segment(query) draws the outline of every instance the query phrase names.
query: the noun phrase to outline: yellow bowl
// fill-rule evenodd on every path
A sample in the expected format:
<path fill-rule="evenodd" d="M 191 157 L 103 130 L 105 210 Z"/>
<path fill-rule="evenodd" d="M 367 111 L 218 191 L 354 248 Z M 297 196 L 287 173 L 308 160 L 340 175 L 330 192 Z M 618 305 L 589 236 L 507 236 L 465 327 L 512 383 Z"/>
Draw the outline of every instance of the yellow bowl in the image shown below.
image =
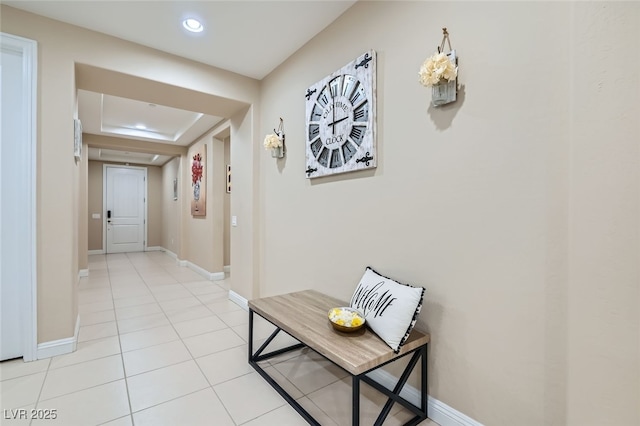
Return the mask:
<path fill-rule="evenodd" d="M 342 332 L 354 332 L 359 330 L 364 326 L 366 321 L 363 315 L 355 309 L 348 307 L 337 307 L 329 310 L 328 313 L 328 317 L 330 322 L 335 329 Z"/>

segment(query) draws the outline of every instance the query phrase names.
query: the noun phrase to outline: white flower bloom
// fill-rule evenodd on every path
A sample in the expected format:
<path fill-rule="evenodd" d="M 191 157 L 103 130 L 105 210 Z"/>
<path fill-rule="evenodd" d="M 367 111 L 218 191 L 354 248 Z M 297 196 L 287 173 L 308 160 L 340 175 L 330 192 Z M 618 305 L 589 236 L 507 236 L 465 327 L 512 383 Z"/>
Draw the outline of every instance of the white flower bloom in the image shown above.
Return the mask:
<path fill-rule="evenodd" d="M 268 150 L 278 148 L 282 146 L 282 142 L 278 135 L 274 134 L 267 134 L 263 143 L 266 150 Z"/>
<path fill-rule="evenodd" d="M 457 68 L 445 53 L 441 52 L 442 53 L 436 53 L 427 59 L 421 66 L 419 74 L 420 79 L 419 80 L 421 84 L 428 87 L 436 85 L 445 80 L 448 81 L 454 81 L 457 76 Z"/>

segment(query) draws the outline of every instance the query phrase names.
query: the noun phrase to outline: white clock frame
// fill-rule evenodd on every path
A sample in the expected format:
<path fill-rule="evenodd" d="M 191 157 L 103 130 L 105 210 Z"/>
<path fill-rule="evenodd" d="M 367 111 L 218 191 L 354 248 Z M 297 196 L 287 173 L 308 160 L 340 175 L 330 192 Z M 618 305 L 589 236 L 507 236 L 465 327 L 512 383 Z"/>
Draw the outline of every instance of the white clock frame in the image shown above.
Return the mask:
<path fill-rule="evenodd" d="M 376 137 L 376 51 L 370 50 L 308 88 L 305 95 L 306 103 L 305 119 L 306 145 L 306 178 L 312 178 L 373 168 L 377 167 Z"/>

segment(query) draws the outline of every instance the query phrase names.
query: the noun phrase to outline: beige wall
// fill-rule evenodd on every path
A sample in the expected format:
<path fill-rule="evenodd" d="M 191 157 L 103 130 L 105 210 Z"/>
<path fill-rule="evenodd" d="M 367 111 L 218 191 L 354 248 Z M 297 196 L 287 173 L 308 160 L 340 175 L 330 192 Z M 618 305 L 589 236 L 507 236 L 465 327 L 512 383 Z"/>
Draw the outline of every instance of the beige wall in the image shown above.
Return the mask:
<path fill-rule="evenodd" d="M 223 251 L 224 249 L 223 258 L 223 266 L 231 266 L 230 249 L 230 242 L 231 228 L 230 224 L 231 220 L 230 214 L 231 202 L 231 193 L 226 193 L 226 185 L 225 187 L 223 197 L 224 201 L 223 206 L 224 210 L 223 215 Z M 226 174 L 226 166 L 230 164 L 230 138 L 226 137 L 223 141 L 224 145 L 224 156 L 225 176 Z"/>
<path fill-rule="evenodd" d="M 181 216 L 180 205 L 184 192 L 181 187 L 180 162 L 180 157 L 175 157 L 166 163 L 162 168 L 162 239 L 161 246 L 176 255 L 179 255 L 180 240 L 181 236 L 180 231 Z M 173 199 L 174 188 L 173 190 L 174 179 L 178 179 L 178 200 Z"/>
<path fill-rule="evenodd" d="M 162 192 L 163 184 L 162 168 L 157 166 L 146 166 L 147 172 L 147 196 L 147 247 L 161 247 L 162 241 L 163 220 L 162 216 L 163 198 L 167 195 Z"/>
<path fill-rule="evenodd" d="M 211 132 L 201 138 L 189 148 L 188 155 L 182 159 L 182 182 L 181 189 L 184 196 L 182 204 L 182 215 L 185 219 L 183 233 L 184 237 L 181 241 L 182 247 L 180 258 L 191 262 L 209 272 L 218 273 L 223 272 L 223 217 L 224 207 L 223 203 L 224 163 L 224 146 L 220 141 L 213 138 Z M 191 182 L 191 158 L 198 152 L 202 154 L 204 145 L 206 148 L 206 216 L 191 216 L 191 201 L 193 197 L 193 188 Z"/>
<path fill-rule="evenodd" d="M 261 212 L 259 200 L 262 191 L 252 191 L 252 188 L 263 188 L 260 179 L 260 163 L 261 137 L 259 127 L 259 114 L 256 107 L 250 107 L 246 111 L 242 111 L 230 117 L 231 151 L 230 155 L 233 174 L 233 184 L 230 214 L 237 217 L 238 221 L 237 226 L 231 228 L 230 258 L 233 262 L 233 276 L 231 286 L 231 290 L 240 296 L 249 299 L 260 296 L 260 285 L 262 277 L 260 259 L 260 246 L 258 242 L 261 236 L 260 225 Z"/>
<path fill-rule="evenodd" d="M 568 271 L 569 279 L 567 303 L 568 419 L 571 425 L 598 424 L 640 424 L 640 227 L 640 48 L 640 3 L 588 3 L 572 3 L 571 14 L 573 21 L 570 36 L 572 41 L 570 83 L 570 131 L 568 196 Z M 614 76 L 607 64 L 617 61 L 622 65 L 621 73 Z M 587 413 L 589 407 L 597 407 L 595 412 Z"/>
<path fill-rule="evenodd" d="M 75 164 L 69 142 L 73 140 L 73 119 L 76 109 L 76 87 L 226 117 L 234 117 L 243 113 L 258 98 L 258 81 L 101 34 L 41 17 L 1 5 L 0 24 L 2 31 L 38 41 L 38 139 L 37 144 L 38 168 L 36 201 L 37 210 L 38 341 L 42 343 L 73 336 L 77 313 L 76 287 L 79 265 L 78 234 L 88 230 L 79 230 L 80 166 Z M 239 136 L 236 141 L 252 150 L 255 121 L 244 121 L 231 131 Z M 253 179 L 246 179 L 251 182 L 244 195 L 238 197 L 238 210 L 251 209 L 256 190 Z M 237 167 L 238 173 L 251 173 L 254 158 L 249 157 L 242 166 Z M 250 241 L 246 249 L 251 252 L 256 250 Z M 250 255 L 245 262 L 253 262 L 254 257 Z"/>
<path fill-rule="evenodd" d="M 88 161 L 88 218 L 88 250 L 103 250 L 103 198 L 103 163 L 95 161 Z M 93 219 L 92 214 L 100 214 L 100 219 Z"/>
<path fill-rule="evenodd" d="M 261 297 L 312 287 L 348 300 L 367 264 L 398 280 L 426 287 L 425 306 L 417 326 L 431 333 L 429 392 L 434 397 L 487 425 L 640 425 L 639 216 L 639 100 L 640 3 L 427 2 L 359 2 L 262 81 L 259 134 L 266 135 L 283 116 L 287 135 L 287 158 L 275 161 L 264 149 L 260 153 L 260 209 Z M 304 179 L 304 90 L 372 47 L 377 51 L 378 169 L 314 180 Z M 442 26 L 447 26 L 460 58 L 460 99 L 454 104 L 437 109 L 430 106 L 430 91 L 418 84 L 418 67 L 440 42 Z"/>
<path fill-rule="evenodd" d="M 78 238 L 78 268 L 82 270 L 88 270 L 88 244 L 89 242 L 88 231 L 90 216 L 88 212 L 88 160 L 86 155 L 88 147 L 86 143 L 83 143 L 82 152 L 86 154 L 80 158 L 80 174 L 79 172 L 80 185 L 78 205 L 79 209 L 78 216 L 78 230 L 77 234 Z"/>
<path fill-rule="evenodd" d="M 88 186 L 89 190 L 88 203 L 88 219 L 89 223 L 88 232 L 89 250 L 104 250 L 103 243 L 104 216 L 103 211 L 103 169 L 105 164 L 124 165 L 124 163 L 95 161 L 88 161 Z M 147 247 L 162 247 L 163 219 L 163 173 L 161 167 L 132 164 L 130 166 L 145 168 L 147 172 L 147 233 L 146 237 Z M 94 213 L 100 213 L 100 219 L 91 219 Z"/>

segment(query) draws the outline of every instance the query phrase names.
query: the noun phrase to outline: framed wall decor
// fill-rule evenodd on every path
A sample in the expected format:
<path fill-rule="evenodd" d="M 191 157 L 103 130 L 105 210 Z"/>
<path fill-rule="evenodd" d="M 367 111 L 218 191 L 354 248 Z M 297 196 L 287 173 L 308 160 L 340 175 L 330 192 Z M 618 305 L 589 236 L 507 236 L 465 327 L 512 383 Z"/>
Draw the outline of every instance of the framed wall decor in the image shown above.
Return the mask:
<path fill-rule="evenodd" d="M 370 50 L 308 88 L 305 95 L 306 103 L 305 125 L 306 137 L 306 177 L 311 178 L 372 168 L 377 166 L 376 143 L 376 54 L 375 50 Z"/>
<path fill-rule="evenodd" d="M 81 159 L 82 149 L 82 125 L 80 119 L 74 119 L 74 157 L 77 161 Z"/>
<path fill-rule="evenodd" d="M 174 178 L 173 183 L 173 199 L 174 201 L 178 199 L 178 179 L 176 178 Z"/>
<path fill-rule="evenodd" d="M 191 212 L 192 216 L 206 216 L 206 145 L 202 145 L 191 157 L 191 171 L 192 183 L 191 206 Z"/>

